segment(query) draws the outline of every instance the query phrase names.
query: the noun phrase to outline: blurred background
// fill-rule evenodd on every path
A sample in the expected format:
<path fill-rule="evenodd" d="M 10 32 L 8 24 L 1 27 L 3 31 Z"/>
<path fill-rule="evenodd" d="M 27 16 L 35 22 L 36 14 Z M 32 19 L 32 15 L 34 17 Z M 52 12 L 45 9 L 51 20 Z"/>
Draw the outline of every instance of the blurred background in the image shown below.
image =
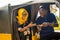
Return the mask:
<path fill-rule="evenodd" d="M 25 5 L 25 6 L 31 4 L 40 3 L 54 3 L 56 4 L 51 4 L 50 7 L 50 9 L 51 13 L 55 13 L 53 14 L 55 15 L 59 25 L 58 27 L 54 27 L 55 32 L 60 32 L 60 0 L 45 0 L 47 1 L 43 0 L 0 0 L 0 40 L 6 40 L 4 39 L 8 40 L 12 40 L 12 24 L 13 26 L 12 21 L 12 15 L 14 15 L 10 13 L 14 13 L 11 11 L 13 10 L 17 8 L 21 7 Z M 36 5 L 31 6 L 34 7 Z M 35 7 L 39 6 L 41 5 L 38 5 Z M 27 8 L 27 10 L 28 10 L 28 9 Z M 32 8 L 32 10 L 33 10 L 33 9 Z M 35 9 L 34 8 L 34 10 L 35 10 Z M 11 9 L 12 9 L 12 10 L 11 10 Z"/>

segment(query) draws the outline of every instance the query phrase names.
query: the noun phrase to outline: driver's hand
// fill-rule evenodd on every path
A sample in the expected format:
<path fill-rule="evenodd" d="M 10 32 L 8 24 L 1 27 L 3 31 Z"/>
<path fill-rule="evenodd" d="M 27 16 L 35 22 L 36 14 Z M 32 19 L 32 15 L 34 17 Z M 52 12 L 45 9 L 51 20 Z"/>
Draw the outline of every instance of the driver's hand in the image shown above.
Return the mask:
<path fill-rule="evenodd" d="M 36 24 L 32 24 L 34 23 L 32 21 L 29 25 L 28 23 L 28 27 L 32 27 L 36 26 Z"/>
<path fill-rule="evenodd" d="M 44 22 L 41 24 L 43 27 L 47 27 L 49 24 L 49 22 Z"/>

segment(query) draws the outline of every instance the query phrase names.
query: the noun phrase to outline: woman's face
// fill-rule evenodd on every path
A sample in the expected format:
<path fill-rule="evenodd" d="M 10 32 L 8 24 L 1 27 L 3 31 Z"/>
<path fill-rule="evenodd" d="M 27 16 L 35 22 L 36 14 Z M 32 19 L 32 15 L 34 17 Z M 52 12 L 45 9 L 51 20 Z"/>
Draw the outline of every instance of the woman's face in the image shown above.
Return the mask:
<path fill-rule="evenodd" d="M 24 10 L 22 14 L 22 19 L 25 19 L 27 15 L 27 14 Z"/>

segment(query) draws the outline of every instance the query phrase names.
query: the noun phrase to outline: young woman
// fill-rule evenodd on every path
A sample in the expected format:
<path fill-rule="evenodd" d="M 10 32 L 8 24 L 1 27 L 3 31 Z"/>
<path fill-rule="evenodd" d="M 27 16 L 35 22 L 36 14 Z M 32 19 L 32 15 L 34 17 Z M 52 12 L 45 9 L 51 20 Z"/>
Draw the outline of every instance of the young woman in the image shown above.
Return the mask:
<path fill-rule="evenodd" d="M 36 26 L 36 24 L 31 23 L 33 22 L 29 23 L 28 20 L 28 16 L 29 16 L 27 11 L 23 8 L 22 8 L 18 10 L 18 15 L 16 17 L 18 25 L 18 30 L 20 38 L 20 40 L 27 40 L 28 37 L 29 39 L 30 31 L 30 27 Z"/>

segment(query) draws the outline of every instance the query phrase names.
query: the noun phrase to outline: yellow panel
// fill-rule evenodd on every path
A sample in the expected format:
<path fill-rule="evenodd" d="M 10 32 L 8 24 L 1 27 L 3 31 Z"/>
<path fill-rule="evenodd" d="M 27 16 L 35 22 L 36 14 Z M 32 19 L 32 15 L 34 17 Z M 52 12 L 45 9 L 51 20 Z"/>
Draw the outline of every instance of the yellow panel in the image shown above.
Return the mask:
<path fill-rule="evenodd" d="M 0 33 L 0 40 L 12 40 L 12 38 L 11 34 Z"/>
<path fill-rule="evenodd" d="M 36 36 L 32 36 L 32 40 L 37 40 Z"/>
<path fill-rule="evenodd" d="M 60 20 L 57 19 L 59 26 L 58 27 L 54 27 L 54 30 L 60 30 Z"/>

